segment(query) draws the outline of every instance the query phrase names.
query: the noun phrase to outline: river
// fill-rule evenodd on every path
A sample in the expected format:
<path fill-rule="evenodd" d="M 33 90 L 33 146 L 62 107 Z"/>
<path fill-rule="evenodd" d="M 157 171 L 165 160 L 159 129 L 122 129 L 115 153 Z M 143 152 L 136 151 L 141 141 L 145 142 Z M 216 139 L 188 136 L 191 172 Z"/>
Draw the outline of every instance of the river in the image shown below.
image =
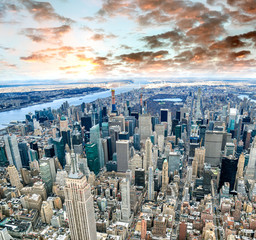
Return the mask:
<path fill-rule="evenodd" d="M 60 107 L 61 106 L 63 102 L 67 101 L 70 105 L 74 105 L 74 106 L 82 104 L 83 102 L 87 103 L 92 102 L 100 98 L 105 98 L 111 96 L 111 93 L 109 89 L 108 91 L 104 91 L 77 97 L 65 98 L 55 100 L 52 102 L 43 103 L 26 107 L 9 111 L 4 112 L 0 112 L 0 129 L 2 129 L 6 127 L 11 121 L 24 121 L 25 117 L 25 115 L 31 112 L 34 113 L 35 110 L 42 110 L 45 108 L 51 107 L 52 109 L 56 109 Z M 129 84 L 131 85 L 126 85 L 121 87 L 115 88 L 116 92 L 116 94 L 118 94 L 130 91 L 134 89 L 138 89 L 140 86 L 137 84 Z"/>

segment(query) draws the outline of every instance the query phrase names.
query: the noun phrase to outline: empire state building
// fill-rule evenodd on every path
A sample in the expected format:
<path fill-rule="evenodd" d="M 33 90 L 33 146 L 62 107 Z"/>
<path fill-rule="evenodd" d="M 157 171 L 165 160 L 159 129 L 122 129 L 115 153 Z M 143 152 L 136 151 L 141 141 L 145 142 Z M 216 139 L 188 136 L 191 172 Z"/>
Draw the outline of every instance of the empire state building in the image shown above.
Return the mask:
<path fill-rule="evenodd" d="M 96 228 L 96 223 L 95 218 L 93 198 L 91 194 L 91 190 L 90 186 L 87 181 L 86 177 L 78 170 L 77 165 L 76 156 L 72 151 L 71 156 L 71 160 L 72 168 L 68 177 L 66 180 L 66 185 L 64 189 L 66 209 L 68 218 L 71 235 L 71 240 L 93 240 L 97 239 Z"/>

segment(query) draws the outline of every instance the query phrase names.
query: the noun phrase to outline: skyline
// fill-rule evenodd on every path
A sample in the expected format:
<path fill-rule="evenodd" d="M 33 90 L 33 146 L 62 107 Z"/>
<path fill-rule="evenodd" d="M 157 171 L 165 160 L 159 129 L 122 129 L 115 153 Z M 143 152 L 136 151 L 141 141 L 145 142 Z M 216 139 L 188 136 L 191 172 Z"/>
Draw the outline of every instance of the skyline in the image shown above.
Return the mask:
<path fill-rule="evenodd" d="M 256 21 L 256 6 L 254 0 L 242 1 L 229 0 L 225 1 L 202 1 L 168 0 L 164 1 L 144 0 L 117 0 L 87 1 L 77 0 L 75 5 L 71 0 L 40 1 L 28 0 L 4 0 L 0 5 L 0 34 L 5 37 L 0 39 L 0 82 L 16 80 L 44 80 L 61 79 L 73 79 L 86 80 L 103 78 L 123 79 L 140 77 L 173 78 L 185 77 L 205 78 L 210 77 L 235 79 L 256 77 L 255 63 L 256 30 L 254 26 Z"/>

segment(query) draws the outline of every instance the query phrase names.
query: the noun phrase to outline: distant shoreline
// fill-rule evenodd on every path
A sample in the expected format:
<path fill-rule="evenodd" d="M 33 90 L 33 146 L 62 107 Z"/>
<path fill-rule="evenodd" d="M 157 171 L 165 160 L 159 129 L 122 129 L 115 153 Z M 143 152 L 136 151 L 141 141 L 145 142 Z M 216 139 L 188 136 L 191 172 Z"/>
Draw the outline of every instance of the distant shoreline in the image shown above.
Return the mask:
<path fill-rule="evenodd" d="M 96 89 L 92 88 L 92 90 L 89 88 L 86 89 L 86 92 L 80 93 L 72 93 L 65 95 L 65 92 L 69 89 L 65 90 L 62 90 L 64 93 L 54 97 L 50 98 L 44 98 L 40 101 L 32 102 L 24 104 L 21 106 L 14 106 L 4 109 L 0 109 L 0 112 L 6 112 L 14 110 L 16 110 L 32 106 L 40 104 L 49 103 L 59 99 L 77 97 L 82 97 L 91 94 L 101 92 L 108 90 L 110 90 L 107 88 L 100 87 Z M 54 91 L 54 90 L 50 92 L 56 92 L 59 90 Z M 24 95 L 27 93 L 23 93 Z M 82 90 L 84 89 L 79 89 Z"/>

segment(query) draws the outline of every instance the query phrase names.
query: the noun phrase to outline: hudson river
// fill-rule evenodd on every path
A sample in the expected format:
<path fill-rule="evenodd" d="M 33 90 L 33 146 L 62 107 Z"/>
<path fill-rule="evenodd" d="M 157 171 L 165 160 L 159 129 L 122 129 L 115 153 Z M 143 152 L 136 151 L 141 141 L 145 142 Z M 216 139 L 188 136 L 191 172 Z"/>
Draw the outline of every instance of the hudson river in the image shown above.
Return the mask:
<path fill-rule="evenodd" d="M 92 102 L 100 98 L 105 98 L 111 96 L 111 92 L 109 89 L 108 91 L 98 92 L 99 93 L 90 94 L 83 96 L 67 98 L 58 99 L 51 102 L 43 103 L 23 108 L 4 112 L 0 112 L 0 129 L 2 129 L 8 125 L 11 121 L 24 121 L 25 119 L 25 115 L 31 112 L 34 113 L 35 110 L 42 110 L 45 108 L 51 107 L 52 109 L 56 109 L 60 107 L 61 106 L 63 102 L 67 101 L 70 105 L 74 105 L 75 106 L 83 103 L 83 102 L 87 103 Z M 124 87 L 115 88 L 116 92 L 116 94 L 118 94 L 130 91 L 134 89 L 138 89 L 140 85 L 136 84 L 129 84 L 131 85 L 122 86 Z"/>

